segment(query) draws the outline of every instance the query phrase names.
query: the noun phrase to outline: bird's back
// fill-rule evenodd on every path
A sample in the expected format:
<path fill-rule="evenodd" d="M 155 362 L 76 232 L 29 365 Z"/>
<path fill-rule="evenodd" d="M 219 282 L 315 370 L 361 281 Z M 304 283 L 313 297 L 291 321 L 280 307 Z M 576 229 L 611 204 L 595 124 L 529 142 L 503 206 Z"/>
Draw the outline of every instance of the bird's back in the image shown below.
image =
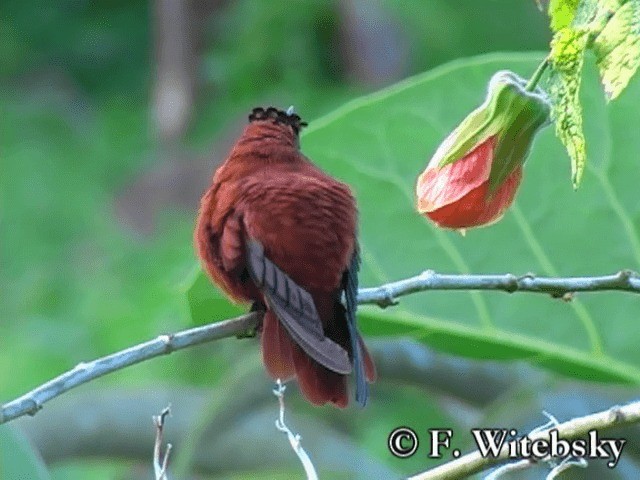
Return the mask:
<path fill-rule="evenodd" d="M 265 249 L 265 254 L 303 288 L 313 291 L 335 291 L 340 285 L 342 275 L 347 268 L 355 246 L 357 214 L 355 202 L 348 187 L 329 177 L 322 178 L 318 172 L 305 170 L 297 171 L 283 171 L 279 169 L 258 173 L 244 180 L 241 187 L 243 192 L 237 208 L 242 212 L 249 236 L 260 241 Z"/>
<path fill-rule="evenodd" d="M 261 336 L 264 363 L 270 376 L 284 380 L 296 377 L 305 396 L 315 405 L 330 402 L 343 408 L 348 402 L 346 376 L 355 361 L 356 378 L 374 380 L 375 369 L 361 338 L 355 329 L 354 287 L 357 291 L 357 212 L 355 200 L 348 186 L 322 172 L 299 152 L 298 133 L 303 124 L 297 116 L 270 108 L 253 110 L 248 125 L 227 159 L 215 172 L 212 185 L 203 198 L 195 234 L 196 244 L 204 266 L 213 280 L 235 300 L 255 302 L 266 307 Z M 310 297 L 311 309 L 295 307 L 304 296 Z M 340 299 L 348 288 L 351 306 L 347 310 Z M 359 387 L 361 404 L 366 401 L 366 391 Z"/>

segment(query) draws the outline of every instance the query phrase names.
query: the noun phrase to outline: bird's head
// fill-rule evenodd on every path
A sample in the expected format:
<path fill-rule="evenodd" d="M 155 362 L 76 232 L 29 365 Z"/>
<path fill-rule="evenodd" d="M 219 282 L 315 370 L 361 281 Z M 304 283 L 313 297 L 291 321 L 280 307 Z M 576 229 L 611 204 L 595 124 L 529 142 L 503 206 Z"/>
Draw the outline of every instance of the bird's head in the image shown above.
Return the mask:
<path fill-rule="evenodd" d="M 299 148 L 299 134 L 302 128 L 306 127 L 308 124 L 302 120 L 300 116 L 294 112 L 293 107 L 290 107 L 285 111 L 271 106 L 266 108 L 262 107 L 257 107 L 253 109 L 248 118 L 249 122 L 248 130 L 254 130 L 265 137 L 278 138 Z"/>

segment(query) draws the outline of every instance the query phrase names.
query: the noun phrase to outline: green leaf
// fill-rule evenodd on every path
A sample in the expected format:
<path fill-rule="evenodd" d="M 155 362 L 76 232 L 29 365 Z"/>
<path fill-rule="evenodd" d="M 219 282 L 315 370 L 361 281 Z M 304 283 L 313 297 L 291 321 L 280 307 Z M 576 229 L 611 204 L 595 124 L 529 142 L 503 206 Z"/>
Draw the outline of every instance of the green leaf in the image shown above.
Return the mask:
<path fill-rule="evenodd" d="M 563 179 L 569 168 L 562 162 L 563 148 L 548 128 L 538 133 L 525 166 L 523 181 L 515 204 L 497 225 L 470 231 L 464 236 L 437 228 L 415 212 L 415 181 L 442 140 L 483 100 L 488 79 L 498 70 L 510 69 L 527 78 L 542 60 L 543 55 L 499 54 L 458 61 L 407 80 L 372 95 L 355 100 L 311 123 L 301 140 L 302 151 L 328 172 L 351 185 L 359 202 L 360 236 L 363 260 L 360 283 L 364 288 L 412 276 L 427 268 L 449 273 L 530 272 L 550 276 L 595 275 L 623 268 L 640 269 L 640 214 L 635 171 L 640 142 L 635 126 L 640 123 L 640 82 L 631 82 L 624 96 L 606 106 L 594 66 L 586 62 L 582 91 L 586 135 L 590 143 L 591 161 L 585 170 L 582 188 L 575 192 Z M 359 309 L 359 324 L 365 336 L 409 336 L 435 348 L 456 355 L 485 359 L 522 360 L 583 380 L 640 383 L 640 356 L 636 327 L 640 296 L 619 293 L 583 294 L 569 303 L 541 295 L 468 292 L 428 292 L 402 297 L 399 305 L 382 310 L 369 306 Z"/>
<path fill-rule="evenodd" d="M 215 287 L 203 271 L 198 268 L 191 275 L 191 280 L 187 280 L 187 296 L 191 317 L 194 324 L 201 325 L 224 320 L 247 312 L 249 308 L 244 308 L 229 301 L 221 291 Z"/>
<path fill-rule="evenodd" d="M 49 480 L 50 476 L 41 458 L 29 443 L 22 433 L 8 425 L 2 425 L 0 428 L 0 479 L 7 480 L 18 480 L 22 479 L 39 480 Z"/>
<path fill-rule="evenodd" d="M 551 19 L 550 25 L 552 30 L 555 32 L 570 25 L 574 18 L 578 6 L 581 0 L 550 0 L 548 8 L 548 13 Z"/>
<path fill-rule="evenodd" d="M 576 29 L 568 27 L 557 32 L 552 41 L 549 59 L 551 70 L 549 89 L 552 106 L 552 116 L 555 121 L 556 134 L 565 146 L 571 160 L 572 176 L 573 185 L 576 189 L 580 183 L 586 163 L 586 149 L 582 123 L 582 110 L 579 97 L 584 53 L 588 39 L 588 31 L 584 29 Z"/>
<path fill-rule="evenodd" d="M 593 50 L 595 54 L 603 85 L 608 99 L 615 99 L 624 89 L 640 64 L 640 0 L 629 0 L 616 11 L 593 42 Z"/>
<path fill-rule="evenodd" d="M 616 98 L 626 86 L 640 64 L 640 0 L 583 0 L 576 5 L 559 1 L 549 5 L 549 11 L 554 11 L 556 16 L 552 16 L 552 25 L 556 31 L 551 44 L 550 60 L 551 72 L 549 87 L 552 101 L 552 114 L 555 120 L 556 133 L 567 149 L 572 164 L 572 179 L 575 189 L 579 186 L 586 163 L 586 149 L 582 126 L 582 114 L 579 99 L 579 93 L 585 49 L 590 48 L 595 52 L 604 88 L 609 99 Z"/>
<path fill-rule="evenodd" d="M 583 90 L 586 132 L 594 157 L 584 176 L 584 186 L 576 193 L 562 179 L 567 170 L 561 161 L 562 148 L 549 129 L 541 131 L 533 144 L 516 204 L 497 225 L 468 232 L 466 237 L 440 230 L 415 212 L 415 181 L 442 140 L 483 98 L 488 80 L 496 70 L 511 69 L 526 78 L 535 70 L 543 56 L 502 54 L 456 62 L 405 81 L 367 97 L 358 99 L 311 123 L 301 142 L 305 154 L 353 187 L 359 203 L 361 244 L 363 256 L 361 286 L 373 286 L 411 276 L 425 269 L 454 273 L 507 272 L 520 273 L 533 272 L 548 276 L 592 275 L 625 267 L 640 268 L 640 234 L 636 225 L 640 218 L 634 172 L 640 141 L 634 133 L 639 120 L 640 84 L 631 84 L 626 95 L 609 107 L 605 107 L 596 75 L 585 75 Z M 382 310 L 372 307 L 361 307 L 358 322 L 366 335 L 408 335 L 440 350 L 470 357 L 507 360 L 520 359 L 575 377 L 599 381 L 640 382 L 640 355 L 634 330 L 640 298 L 622 294 L 584 295 L 569 303 L 538 295 L 467 292 L 431 292 L 402 297 L 398 306 Z M 610 149 L 615 145 L 615 163 Z"/>
<path fill-rule="evenodd" d="M 570 25 L 574 27 L 585 27 L 591 30 L 597 29 L 598 27 L 597 17 L 602 14 L 603 10 L 614 2 L 618 2 L 620 0 L 580 0 L 578 3 L 577 9 L 575 10 L 573 19 Z"/>

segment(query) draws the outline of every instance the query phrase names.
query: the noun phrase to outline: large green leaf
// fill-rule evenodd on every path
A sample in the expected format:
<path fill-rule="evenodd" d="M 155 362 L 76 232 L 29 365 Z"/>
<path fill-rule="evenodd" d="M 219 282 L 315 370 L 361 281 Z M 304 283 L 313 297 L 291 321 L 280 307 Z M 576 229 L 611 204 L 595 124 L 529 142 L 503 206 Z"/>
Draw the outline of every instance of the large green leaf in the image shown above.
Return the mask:
<path fill-rule="evenodd" d="M 302 151 L 325 169 L 350 184 L 358 197 L 360 213 L 360 236 L 363 258 L 361 286 L 373 286 L 407 277 L 428 268 L 443 272 L 474 273 L 507 272 L 558 276 L 602 274 L 624 268 L 640 269 L 640 203 L 637 199 L 637 158 L 640 148 L 637 126 L 640 122 L 640 82 L 632 80 L 627 91 L 615 105 L 605 105 L 594 66 L 589 61 L 581 93 L 590 158 L 581 189 L 575 193 L 566 180 L 570 173 L 562 147 L 550 127 L 539 134 L 525 168 L 524 178 L 516 202 L 499 224 L 469 232 L 465 237 L 435 228 L 414 209 L 414 183 L 440 142 L 484 98 L 488 80 L 495 71 L 506 68 L 528 77 L 542 59 L 542 55 L 497 54 L 460 61 L 409 79 L 380 92 L 356 100 L 311 123 L 302 140 Z M 576 378 L 640 383 L 640 355 L 636 333 L 640 298 L 629 294 L 614 293 L 584 294 L 569 303 L 538 294 L 431 292 L 402 297 L 400 305 L 391 308 L 363 307 L 360 311 L 360 325 L 366 335 L 409 335 L 436 348 L 459 355 L 489 359 L 524 359 Z"/>
<path fill-rule="evenodd" d="M 191 318 L 194 323 L 198 325 L 206 324 L 215 321 L 223 320 L 243 313 L 242 309 L 228 301 L 222 293 L 212 285 L 211 281 L 206 277 L 202 271 L 199 269 L 191 273 L 190 277 L 187 281 L 186 291 Z"/>

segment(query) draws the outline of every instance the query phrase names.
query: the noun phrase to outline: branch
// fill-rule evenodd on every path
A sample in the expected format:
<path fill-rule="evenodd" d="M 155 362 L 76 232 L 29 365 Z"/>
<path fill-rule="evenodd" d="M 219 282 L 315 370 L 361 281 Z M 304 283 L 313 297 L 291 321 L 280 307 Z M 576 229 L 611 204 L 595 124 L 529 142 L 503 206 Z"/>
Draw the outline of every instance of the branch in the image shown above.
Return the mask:
<path fill-rule="evenodd" d="M 559 438 L 570 440 L 587 435 L 590 430 L 598 430 L 640 422 L 640 401 L 631 403 L 625 406 L 616 406 L 604 411 L 571 420 L 543 430 L 531 432 L 528 436 L 532 441 L 539 439 L 549 440 L 551 430 L 557 430 Z M 459 478 L 464 478 L 487 469 L 503 461 L 508 459 L 509 446 L 519 440 L 506 442 L 502 447 L 498 456 L 492 456 L 482 457 L 479 451 L 471 453 L 410 478 L 407 480 L 439 480 Z"/>
<path fill-rule="evenodd" d="M 170 335 L 162 335 L 153 340 L 143 343 L 87 363 L 80 363 L 74 368 L 1 407 L 0 412 L 0 425 L 24 415 L 35 415 L 46 402 L 75 387 L 107 374 L 158 356 L 213 340 L 242 335 L 255 329 L 261 317 L 260 312 L 254 312 L 239 317 L 187 330 Z M 446 275 L 427 270 L 420 275 L 377 287 L 360 289 L 358 295 L 358 304 L 376 304 L 383 308 L 397 304 L 397 297 L 428 290 L 502 290 L 510 293 L 521 291 L 549 294 L 555 298 L 571 299 L 571 293 L 615 290 L 640 293 L 640 277 L 634 272 L 624 270 L 612 275 L 596 277 L 547 278 L 528 274 L 518 277 L 512 274 L 496 275 Z"/>
<path fill-rule="evenodd" d="M 280 379 L 278 379 L 276 387 L 273 391 L 274 395 L 278 398 L 280 410 L 279 411 L 279 416 L 276 420 L 275 424 L 277 429 L 281 432 L 287 435 L 289 441 L 292 448 L 298 457 L 303 466 L 308 480 L 318 480 L 318 476 L 311 460 L 301 444 L 301 436 L 293 433 L 286 425 L 284 419 L 285 410 L 284 397 L 286 386 L 282 384 Z"/>
<path fill-rule="evenodd" d="M 235 318 L 208 325 L 187 330 L 170 335 L 161 335 L 155 339 L 129 348 L 87 363 L 80 363 L 72 369 L 14 400 L 2 406 L 0 410 L 0 425 L 23 415 L 35 415 L 42 407 L 44 403 L 75 387 L 107 374 L 158 356 L 170 354 L 175 351 L 210 341 L 243 334 L 255 328 L 262 314 L 258 312 L 253 312 Z"/>
<path fill-rule="evenodd" d="M 483 479 L 486 480 L 498 480 L 502 477 L 511 473 L 527 469 L 539 462 L 547 463 L 551 469 L 545 480 L 553 480 L 561 473 L 573 467 L 578 466 L 585 468 L 589 465 L 584 458 L 580 458 L 567 456 L 557 464 L 557 458 L 550 455 L 540 458 L 527 458 L 514 462 L 505 464 L 497 468 Z M 537 433 L 551 428 L 556 429 L 559 423 L 555 417 L 543 410 L 543 414 L 549 418 L 549 422 L 542 426 L 534 429 L 526 436 L 530 438 Z"/>
<path fill-rule="evenodd" d="M 592 277 L 576 277 L 562 278 L 538 277 L 533 274 L 518 276 L 512 274 L 494 275 L 456 275 L 440 274 L 427 270 L 417 276 L 373 288 L 359 289 L 358 304 L 376 304 L 383 308 L 397 304 L 397 297 L 423 291 L 440 290 L 494 290 L 512 293 L 516 291 L 548 294 L 555 298 L 571 299 L 571 294 L 578 292 L 589 292 L 613 290 L 624 291 L 640 294 L 640 276 L 636 273 L 629 270 L 624 270 L 612 275 Z"/>
<path fill-rule="evenodd" d="M 161 455 L 161 451 L 163 443 L 163 433 L 166 417 L 171 414 L 170 406 L 169 406 L 162 410 L 161 414 L 157 416 L 153 416 L 153 421 L 156 428 L 156 436 L 154 444 L 153 465 L 155 477 L 156 480 L 169 480 L 167 473 L 168 460 L 172 447 L 171 443 L 167 444 L 164 455 Z"/>

